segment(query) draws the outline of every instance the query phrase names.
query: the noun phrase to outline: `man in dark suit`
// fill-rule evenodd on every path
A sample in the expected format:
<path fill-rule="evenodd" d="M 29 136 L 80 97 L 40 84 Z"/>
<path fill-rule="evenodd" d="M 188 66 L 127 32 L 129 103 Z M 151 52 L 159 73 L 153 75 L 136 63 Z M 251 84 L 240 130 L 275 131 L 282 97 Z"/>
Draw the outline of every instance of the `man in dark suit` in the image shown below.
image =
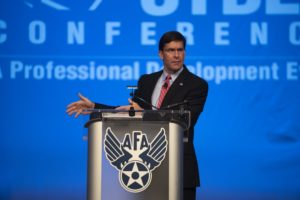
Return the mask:
<path fill-rule="evenodd" d="M 171 31 L 165 33 L 161 38 L 159 42 L 159 55 L 163 62 L 163 70 L 150 74 L 141 76 L 138 82 L 138 88 L 133 99 L 129 99 L 130 105 L 117 107 L 94 103 L 85 97 L 79 94 L 80 100 L 69 105 L 67 111 L 69 115 L 76 113 L 75 117 L 82 113 L 83 109 L 90 108 L 98 108 L 102 109 L 107 108 L 115 108 L 121 110 L 129 110 L 131 106 L 136 110 L 147 110 L 155 108 L 159 109 L 160 108 L 164 109 L 169 105 L 179 103 L 184 101 L 188 102 L 186 108 L 191 111 L 191 125 L 186 134 L 188 137 L 188 142 L 184 142 L 184 196 L 184 200 L 196 200 L 196 187 L 200 185 L 198 166 L 193 142 L 194 136 L 194 127 L 201 112 L 202 112 L 206 99 L 208 91 L 208 86 L 206 81 L 195 75 L 189 72 L 184 64 L 186 40 L 182 34 L 176 31 Z M 179 109 L 178 105 L 177 107 L 172 107 L 173 110 Z"/>

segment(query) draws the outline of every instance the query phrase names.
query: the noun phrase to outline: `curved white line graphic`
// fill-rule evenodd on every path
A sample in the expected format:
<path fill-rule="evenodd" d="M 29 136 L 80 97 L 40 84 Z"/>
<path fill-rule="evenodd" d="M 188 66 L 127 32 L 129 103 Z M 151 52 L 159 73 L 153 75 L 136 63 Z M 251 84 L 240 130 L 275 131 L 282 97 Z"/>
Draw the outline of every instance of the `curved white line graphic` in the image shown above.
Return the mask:
<path fill-rule="evenodd" d="M 41 0 L 40 2 L 45 5 L 55 9 L 58 10 L 70 10 L 70 8 L 58 3 L 53 0 Z M 97 9 L 102 2 L 102 0 L 94 0 L 94 1 L 90 7 L 89 6 L 89 11 L 93 11 Z M 35 6 L 32 3 L 25 0 L 24 2 L 28 7 L 32 8 Z"/>
<path fill-rule="evenodd" d="M 41 0 L 41 4 L 42 3 L 48 6 L 49 6 L 58 10 L 69 10 L 69 8 L 55 2 L 51 0 Z"/>
<path fill-rule="evenodd" d="M 103 0 L 95 0 L 92 5 L 91 5 L 89 9 L 90 11 L 94 10 L 99 6 L 102 1 Z"/>
<path fill-rule="evenodd" d="M 24 2 L 28 7 L 33 8 L 33 4 L 29 3 L 31 2 L 24 1 Z"/>

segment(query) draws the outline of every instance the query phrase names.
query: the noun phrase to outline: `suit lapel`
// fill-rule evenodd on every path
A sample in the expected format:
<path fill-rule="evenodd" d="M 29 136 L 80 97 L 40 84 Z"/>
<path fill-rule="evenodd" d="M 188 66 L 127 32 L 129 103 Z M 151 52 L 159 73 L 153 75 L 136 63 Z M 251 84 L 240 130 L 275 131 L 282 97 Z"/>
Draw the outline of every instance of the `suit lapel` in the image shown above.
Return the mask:
<path fill-rule="evenodd" d="M 164 71 L 160 71 L 158 72 L 153 74 L 153 78 L 149 79 L 149 81 L 147 85 L 148 89 L 147 90 L 147 94 L 145 95 L 147 102 L 150 102 L 151 104 L 152 100 L 152 95 L 153 93 L 157 82 L 163 72 Z"/>

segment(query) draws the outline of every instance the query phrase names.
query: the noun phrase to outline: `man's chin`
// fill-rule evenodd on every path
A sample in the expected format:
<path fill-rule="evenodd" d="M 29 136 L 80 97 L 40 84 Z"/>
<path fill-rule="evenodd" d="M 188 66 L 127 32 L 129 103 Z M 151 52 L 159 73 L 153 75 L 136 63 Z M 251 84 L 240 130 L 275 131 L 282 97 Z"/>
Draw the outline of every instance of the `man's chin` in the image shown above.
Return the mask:
<path fill-rule="evenodd" d="M 181 69 L 182 65 L 175 65 L 177 66 L 172 66 L 168 69 L 171 71 L 175 73 L 176 72 Z"/>
<path fill-rule="evenodd" d="M 177 70 L 181 69 L 182 66 L 184 66 L 180 63 L 179 63 L 172 65 L 172 69 Z"/>

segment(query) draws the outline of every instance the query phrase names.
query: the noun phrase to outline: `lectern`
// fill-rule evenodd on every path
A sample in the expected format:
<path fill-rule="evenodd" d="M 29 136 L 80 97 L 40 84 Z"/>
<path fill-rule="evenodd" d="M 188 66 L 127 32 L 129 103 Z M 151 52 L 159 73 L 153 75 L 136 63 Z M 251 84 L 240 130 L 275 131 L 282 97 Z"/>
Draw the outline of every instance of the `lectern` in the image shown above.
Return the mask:
<path fill-rule="evenodd" d="M 88 161 L 87 184 L 87 200 L 94 200 L 183 200 L 183 152 L 184 130 L 188 129 L 191 114 L 187 111 L 156 111 L 152 110 L 148 111 L 129 111 L 103 110 L 93 110 L 90 119 L 86 124 L 88 131 Z"/>

